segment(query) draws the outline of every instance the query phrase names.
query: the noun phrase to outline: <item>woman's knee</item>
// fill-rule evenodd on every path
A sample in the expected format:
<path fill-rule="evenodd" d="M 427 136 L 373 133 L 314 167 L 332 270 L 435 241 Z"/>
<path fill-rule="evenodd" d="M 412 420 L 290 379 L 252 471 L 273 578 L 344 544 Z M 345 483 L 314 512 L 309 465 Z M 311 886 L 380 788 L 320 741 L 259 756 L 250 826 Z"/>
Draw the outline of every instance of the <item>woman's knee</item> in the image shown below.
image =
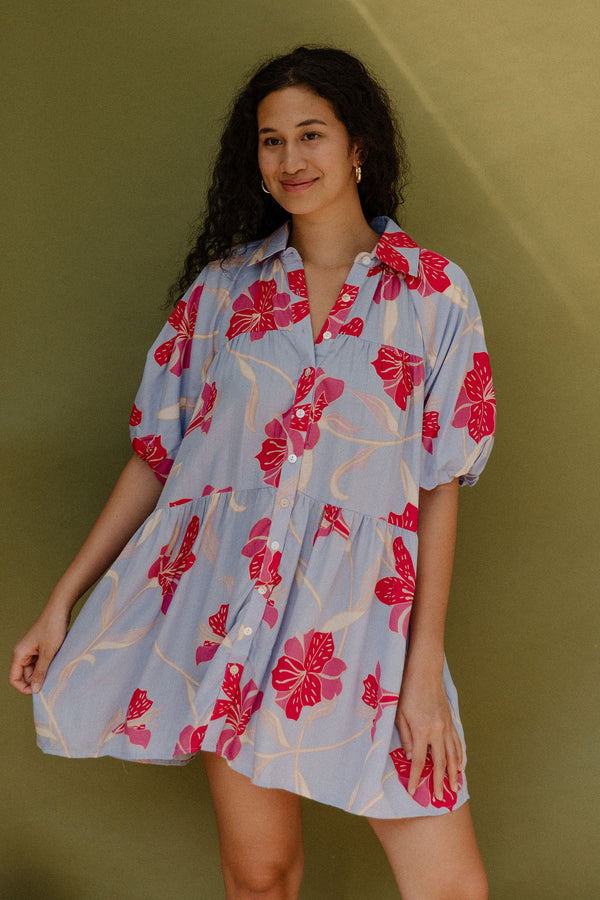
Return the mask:
<path fill-rule="evenodd" d="M 241 898 L 259 896 L 291 899 L 297 896 L 302 878 L 304 860 L 302 844 L 284 854 L 270 855 L 259 853 L 250 857 L 223 857 L 222 862 L 224 878 L 229 895 Z"/>

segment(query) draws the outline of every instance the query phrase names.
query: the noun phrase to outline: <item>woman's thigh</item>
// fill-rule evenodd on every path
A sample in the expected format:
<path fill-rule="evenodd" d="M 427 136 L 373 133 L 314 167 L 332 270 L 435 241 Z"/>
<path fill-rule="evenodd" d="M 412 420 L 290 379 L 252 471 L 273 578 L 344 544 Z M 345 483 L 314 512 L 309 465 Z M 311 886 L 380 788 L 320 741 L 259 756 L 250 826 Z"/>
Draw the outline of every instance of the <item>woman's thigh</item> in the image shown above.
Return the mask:
<path fill-rule="evenodd" d="M 476 841 L 468 803 L 456 810 L 442 815 L 404 819 L 368 819 L 384 848 L 404 900 L 484 900 L 488 896 L 486 875 Z"/>
<path fill-rule="evenodd" d="M 303 847 L 300 797 L 287 791 L 255 786 L 247 777 L 232 770 L 225 760 L 215 754 L 204 752 L 202 756 L 207 774 L 215 808 L 220 844 L 222 867 L 228 895 L 237 896 L 235 889 L 253 891 L 276 890 L 275 896 L 280 896 L 275 887 L 280 884 L 282 891 L 281 896 L 295 897 L 302 877 Z"/>

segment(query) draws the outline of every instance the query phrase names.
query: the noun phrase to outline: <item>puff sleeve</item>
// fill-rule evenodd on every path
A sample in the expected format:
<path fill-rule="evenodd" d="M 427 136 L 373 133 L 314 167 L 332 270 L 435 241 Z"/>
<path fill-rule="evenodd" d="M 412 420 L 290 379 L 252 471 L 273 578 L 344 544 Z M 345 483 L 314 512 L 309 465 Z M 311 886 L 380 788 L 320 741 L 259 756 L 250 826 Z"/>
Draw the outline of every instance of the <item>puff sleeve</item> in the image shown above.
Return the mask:
<path fill-rule="evenodd" d="M 492 447 L 496 418 L 495 396 L 479 308 L 467 277 L 456 265 L 450 264 L 447 270 L 451 286 L 443 293 L 429 297 L 423 327 L 429 364 L 426 370 L 424 412 L 422 433 L 424 450 L 420 486 L 429 490 L 458 476 L 460 484 L 474 484 L 484 467 Z"/>
<path fill-rule="evenodd" d="M 213 311 L 213 292 L 205 290 L 206 269 L 176 306 L 147 355 L 142 381 L 135 399 L 130 421 L 130 431 L 133 450 L 151 466 L 157 478 L 164 483 L 174 462 L 202 390 L 206 372 L 214 353 L 216 334 Z"/>

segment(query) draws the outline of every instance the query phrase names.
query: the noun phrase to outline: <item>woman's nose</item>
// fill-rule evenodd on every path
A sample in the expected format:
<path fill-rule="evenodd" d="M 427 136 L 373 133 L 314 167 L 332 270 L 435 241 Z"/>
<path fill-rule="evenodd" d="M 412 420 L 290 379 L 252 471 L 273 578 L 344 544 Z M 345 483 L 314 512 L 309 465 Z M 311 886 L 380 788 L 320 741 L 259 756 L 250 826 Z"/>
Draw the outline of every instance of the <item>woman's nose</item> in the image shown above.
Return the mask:
<path fill-rule="evenodd" d="M 282 168 L 286 174 L 294 174 L 306 167 L 306 163 L 302 149 L 293 140 L 284 146 L 282 157 Z"/>

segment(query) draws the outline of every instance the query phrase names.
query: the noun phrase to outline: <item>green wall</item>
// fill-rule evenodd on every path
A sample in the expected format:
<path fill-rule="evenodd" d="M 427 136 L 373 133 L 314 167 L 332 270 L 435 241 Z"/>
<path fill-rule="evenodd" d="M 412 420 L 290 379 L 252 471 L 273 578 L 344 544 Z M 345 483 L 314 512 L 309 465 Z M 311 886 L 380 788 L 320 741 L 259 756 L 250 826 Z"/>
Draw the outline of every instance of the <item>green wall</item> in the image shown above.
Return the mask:
<path fill-rule="evenodd" d="M 284 51 L 301 40 L 337 43 L 364 57 L 388 85 L 405 122 L 414 169 L 405 222 L 414 238 L 458 261 L 469 273 L 483 310 L 497 385 L 500 429 L 492 461 L 476 490 L 463 490 L 460 535 L 448 633 L 448 656 L 459 690 L 468 741 L 473 814 L 496 900 L 581 900 L 600 895 L 598 856 L 598 480 L 594 457 L 600 437 L 597 381 L 598 309 L 598 143 L 600 119 L 596 38 L 600 15 L 595 1 L 485 0 L 308 0 L 303 3 L 189 0 L 5 1 L 3 94 L 8 139 L 2 165 L 7 195 L 3 203 L 3 408 L 4 482 L 4 657 L 31 621 L 90 526 L 129 453 L 126 424 L 146 351 L 166 313 L 160 308 L 202 204 L 206 173 L 226 103 L 249 67 L 266 53 Z M 213 815 L 201 764 L 175 771 L 110 761 L 70 761 L 42 756 L 34 745 L 29 701 L 5 689 L 0 740 L 3 850 L 0 897 L 75 900 L 222 897 Z M 366 822 L 331 809 L 306 804 L 307 865 L 302 898 L 395 898 L 388 866 Z"/>

